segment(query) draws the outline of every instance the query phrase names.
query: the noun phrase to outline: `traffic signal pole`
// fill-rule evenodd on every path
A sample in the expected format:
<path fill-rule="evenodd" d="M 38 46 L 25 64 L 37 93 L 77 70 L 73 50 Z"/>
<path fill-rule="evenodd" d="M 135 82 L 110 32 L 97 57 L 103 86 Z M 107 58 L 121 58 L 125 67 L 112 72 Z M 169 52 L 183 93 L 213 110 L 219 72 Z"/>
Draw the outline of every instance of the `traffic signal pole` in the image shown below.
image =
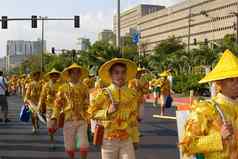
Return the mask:
<path fill-rule="evenodd" d="M 44 32 L 45 28 L 44 30 L 45 24 L 44 26 L 44 21 L 46 17 L 41 17 L 42 19 L 42 39 L 41 37 L 42 41 L 42 47 L 41 52 L 42 50 L 41 55 L 41 71 L 44 72 Z"/>
<path fill-rule="evenodd" d="M 117 42 L 117 47 L 119 48 L 120 56 L 122 56 L 123 52 L 122 54 L 121 43 L 121 35 L 120 20 L 120 0 L 117 0 L 117 39 L 116 44 Z"/>
<path fill-rule="evenodd" d="M 6 16 L 2 16 L 2 19 L 0 19 L 0 22 L 2 22 L 2 29 L 7 29 L 8 27 L 8 21 L 32 21 L 32 28 L 37 28 L 37 21 L 41 21 L 42 23 L 42 33 L 41 38 L 42 42 L 41 55 L 41 70 L 43 73 L 44 69 L 44 50 L 45 46 L 44 41 L 45 22 L 46 21 L 74 21 L 74 27 L 76 28 L 80 28 L 80 17 L 78 16 L 74 16 L 74 18 L 55 18 L 41 17 L 33 16 L 30 18 L 9 18 Z M 33 24 L 34 23 L 36 24 Z"/>

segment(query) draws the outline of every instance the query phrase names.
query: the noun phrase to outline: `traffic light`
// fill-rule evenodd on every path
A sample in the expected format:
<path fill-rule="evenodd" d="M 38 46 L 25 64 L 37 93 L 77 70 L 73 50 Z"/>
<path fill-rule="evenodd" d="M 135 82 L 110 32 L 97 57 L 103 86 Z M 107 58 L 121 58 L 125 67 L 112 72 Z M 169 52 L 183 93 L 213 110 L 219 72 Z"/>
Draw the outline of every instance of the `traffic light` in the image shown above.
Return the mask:
<path fill-rule="evenodd" d="M 6 16 L 2 16 L 2 29 L 7 29 L 8 27 L 8 17 Z"/>
<path fill-rule="evenodd" d="M 194 45 L 197 45 L 197 40 L 198 39 L 194 38 Z"/>
<path fill-rule="evenodd" d="M 237 30 L 237 25 L 234 21 L 233 26 L 234 30 Z"/>
<path fill-rule="evenodd" d="M 33 15 L 31 21 L 32 19 L 32 28 L 37 28 L 37 16 Z"/>
<path fill-rule="evenodd" d="M 76 54 L 76 50 L 73 49 L 72 52 L 72 56 L 73 62 L 75 62 Z"/>
<path fill-rule="evenodd" d="M 53 46 L 51 50 L 52 54 L 55 54 L 55 48 Z"/>
<path fill-rule="evenodd" d="M 204 41 L 205 45 L 208 45 L 208 39 L 206 37 Z"/>
<path fill-rule="evenodd" d="M 74 27 L 76 28 L 80 28 L 80 16 L 74 16 Z"/>

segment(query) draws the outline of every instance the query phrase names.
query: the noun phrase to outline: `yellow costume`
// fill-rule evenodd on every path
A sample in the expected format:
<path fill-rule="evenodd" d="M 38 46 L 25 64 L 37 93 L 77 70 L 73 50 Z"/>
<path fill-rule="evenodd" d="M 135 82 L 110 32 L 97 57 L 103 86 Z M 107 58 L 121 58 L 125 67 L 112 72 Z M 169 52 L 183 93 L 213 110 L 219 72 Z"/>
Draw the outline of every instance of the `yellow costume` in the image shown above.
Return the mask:
<path fill-rule="evenodd" d="M 88 86 L 89 90 L 90 89 L 94 88 L 95 82 L 95 77 L 91 76 L 93 77 L 89 77 L 85 79 L 84 79 L 83 83 L 87 86 Z"/>
<path fill-rule="evenodd" d="M 211 100 L 198 102 L 193 104 L 191 112 L 185 126 L 185 130 L 183 139 L 180 144 L 184 155 L 190 156 L 191 155 L 201 154 L 207 159 L 234 159 L 238 158 L 238 100 L 233 100 L 220 93 Z M 204 83 L 214 81 L 238 77 L 238 59 L 231 52 L 227 50 L 223 55 L 214 70 L 209 73 L 205 78 L 200 81 L 200 83 Z M 227 140 L 222 139 L 221 130 L 222 125 L 226 122 L 231 122 L 232 126 L 234 132 L 232 136 Z"/>
<path fill-rule="evenodd" d="M 33 105 L 34 104 L 36 107 L 39 101 L 40 95 L 41 95 L 42 85 L 41 81 L 34 81 L 33 79 L 33 81 L 27 84 L 27 87 L 24 101 L 31 101 Z"/>
<path fill-rule="evenodd" d="M 148 93 L 149 93 L 149 86 L 148 82 L 145 81 L 140 79 L 134 79 L 130 81 L 129 82 L 128 87 L 135 90 L 135 92 L 136 90 L 138 94 L 141 100 L 142 99 L 143 99 L 143 96 Z M 143 101 L 139 101 L 141 102 Z"/>
<path fill-rule="evenodd" d="M 37 106 L 39 101 L 40 96 L 42 88 L 42 83 L 40 81 L 33 80 L 33 81 L 28 84 L 27 87 L 27 88 L 24 101 L 26 104 L 27 102 L 32 112 L 32 119 L 33 133 L 36 133 L 36 129 L 39 127 L 38 124 L 37 112 L 38 112 Z M 32 75 L 34 80 L 34 75 L 35 76 L 39 75 L 39 79 L 41 74 L 40 72 L 34 72 Z"/>
<path fill-rule="evenodd" d="M 56 97 L 55 104 L 55 105 L 52 118 L 54 118 L 58 119 L 59 115 L 62 110 L 65 114 L 65 121 L 82 120 L 87 120 L 87 111 L 89 104 L 89 100 L 88 87 L 81 83 L 74 85 L 71 83 L 64 83 L 59 89 Z"/>
<path fill-rule="evenodd" d="M 149 83 L 146 81 L 142 79 L 141 78 L 142 72 L 143 74 L 143 69 L 139 68 L 137 74 L 138 77 L 134 79 L 129 81 L 128 87 L 132 89 L 137 92 L 138 98 L 138 118 L 140 121 L 143 117 L 144 113 L 144 101 L 145 103 L 144 94 L 145 96 L 148 92 L 149 94 Z"/>
<path fill-rule="evenodd" d="M 162 78 L 155 80 L 154 80 L 150 83 L 154 86 L 160 87 L 160 93 L 166 96 L 169 96 L 170 94 L 170 89 L 171 91 L 169 80 L 168 81 L 167 77 L 162 77 Z"/>
<path fill-rule="evenodd" d="M 51 81 L 50 79 L 48 82 L 44 84 L 40 97 L 38 105 L 38 107 L 41 112 L 45 112 L 46 110 L 47 120 L 48 122 L 51 118 L 52 112 L 53 112 L 54 102 L 56 97 L 56 93 L 57 93 L 59 88 L 62 83 L 58 80 L 57 81 L 53 83 L 52 79 Z M 49 76 L 52 74 L 58 74 L 60 78 L 60 72 L 54 69 L 46 75 L 48 76 L 46 77 L 50 78 Z"/>
<path fill-rule="evenodd" d="M 238 101 L 234 101 L 226 97 L 219 93 L 213 100 L 209 101 L 204 101 L 196 103 L 192 106 L 192 111 L 185 127 L 185 131 L 184 138 L 182 142 L 182 148 L 184 153 L 188 155 L 203 153 L 206 159 L 230 159 L 229 156 L 233 151 L 237 151 L 238 147 L 238 135 L 232 140 L 234 141 L 227 141 L 227 143 L 223 143 L 221 133 L 220 135 L 220 130 L 223 123 L 215 107 L 215 101 L 221 109 L 225 114 L 226 120 L 231 122 L 237 134 L 238 134 L 238 123 L 237 119 L 238 115 Z"/>
<path fill-rule="evenodd" d="M 57 119 L 60 117 L 60 113 L 64 113 L 64 125 L 63 129 L 64 133 L 64 139 L 65 149 L 68 155 L 72 158 L 74 158 L 76 150 L 79 149 L 81 157 L 87 155 L 89 144 L 87 135 L 88 119 L 88 115 L 87 111 L 89 104 L 89 91 L 87 86 L 82 83 L 83 79 L 88 76 L 88 72 L 80 66 L 76 64 L 73 64 L 67 68 L 62 72 L 62 76 L 67 82 L 60 87 L 56 96 L 55 102 L 55 106 L 53 109 L 52 119 Z M 70 80 L 69 76 L 72 69 L 77 69 L 80 71 L 80 75 L 78 83 L 74 84 L 69 81 Z M 80 144 L 78 148 L 76 145 L 76 141 L 78 137 L 80 140 Z"/>
<path fill-rule="evenodd" d="M 120 88 L 113 84 L 111 78 L 109 71 L 114 64 L 120 63 L 125 65 L 127 69 L 126 81 L 132 80 L 135 76 L 137 71 L 137 67 L 135 63 L 129 60 L 124 59 L 120 58 L 116 58 L 103 64 L 99 70 L 99 75 L 102 80 L 106 83 L 111 83 L 111 85 L 103 90 L 91 101 L 89 110 L 88 111 L 91 115 L 93 119 L 99 120 L 104 127 L 104 137 L 102 147 L 102 159 L 122 159 L 126 158 L 135 159 L 135 154 L 133 146 L 133 143 L 138 143 L 139 141 L 138 120 L 137 122 L 138 111 L 137 113 L 138 105 L 138 96 L 135 90 L 131 89 L 126 85 Z M 113 103 L 117 103 L 117 110 L 112 113 L 108 113 L 108 109 Z"/>
<path fill-rule="evenodd" d="M 108 88 L 111 92 L 114 100 L 119 103 L 119 109 L 116 113 L 112 114 L 107 114 L 108 108 L 112 102 L 107 91 L 103 90 L 99 93 L 97 97 L 93 99 L 90 105 L 89 113 L 92 114 L 93 118 L 95 119 L 102 120 L 102 122 L 106 130 L 105 134 L 105 138 L 111 140 L 116 138 L 120 139 L 127 139 L 131 136 L 134 143 L 138 143 L 139 141 L 139 134 L 138 129 L 134 129 L 133 133 L 130 128 L 136 126 L 137 126 L 137 105 L 138 107 L 137 100 L 137 94 L 134 90 L 127 88 L 129 87 L 118 88 L 114 85 L 113 84 L 108 87 Z"/>

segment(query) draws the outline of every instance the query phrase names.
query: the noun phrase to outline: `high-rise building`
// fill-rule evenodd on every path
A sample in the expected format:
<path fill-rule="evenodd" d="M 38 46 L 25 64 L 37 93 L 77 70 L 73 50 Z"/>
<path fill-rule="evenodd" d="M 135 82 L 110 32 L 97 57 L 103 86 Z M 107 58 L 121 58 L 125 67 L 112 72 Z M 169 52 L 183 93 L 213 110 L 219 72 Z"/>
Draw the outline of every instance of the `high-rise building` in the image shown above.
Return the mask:
<path fill-rule="evenodd" d="M 1 59 L 0 57 L 0 70 L 5 72 L 6 70 L 6 57 L 2 57 Z"/>
<path fill-rule="evenodd" d="M 86 38 L 79 38 L 78 41 L 79 50 L 82 51 L 84 51 L 88 49 L 90 45 L 90 39 Z"/>
<path fill-rule="evenodd" d="M 141 4 L 143 5 L 140 5 L 125 11 L 121 13 L 120 20 L 121 35 L 124 36 L 131 32 L 129 31 L 132 30 L 133 30 L 138 28 L 138 24 L 141 18 L 145 16 L 160 10 L 165 8 L 165 6 L 153 5 L 145 4 Z M 113 31 L 116 35 L 117 31 L 117 15 L 114 15 L 113 22 Z"/>
<path fill-rule="evenodd" d="M 8 71 L 13 68 L 18 66 L 31 55 L 40 54 L 42 51 L 42 42 L 41 40 L 33 41 L 15 40 L 8 40 L 7 43 L 7 48 L 6 63 L 6 67 L 7 71 Z M 44 41 L 44 52 L 46 52 L 46 41 Z"/>
<path fill-rule="evenodd" d="M 36 41 L 32 41 L 16 40 L 8 40 L 7 43 L 7 55 L 12 55 L 10 56 L 17 55 L 31 55 L 35 54 L 43 52 L 42 51 L 42 41 L 40 40 Z M 46 41 L 44 41 L 44 51 L 46 51 Z"/>
<path fill-rule="evenodd" d="M 227 34 L 234 34 L 235 30 L 236 16 L 230 12 L 238 12 L 238 0 L 187 0 L 185 1 L 170 7 L 166 8 L 162 8 L 154 12 L 149 12 L 145 15 L 141 14 L 138 19 L 138 6 L 132 9 L 121 13 L 121 27 L 122 35 L 128 33 L 135 28 L 139 30 L 141 34 L 141 41 L 147 44 L 147 53 L 151 52 L 161 41 L 166 39 L 170 36 L 174 36 L 181 39 L 184 42 L 188 44 L 193 45 L 194 41 L 197 41 L 197 43 L 207 41 L 209 42 L 218 40 L 223 38 Z M 116 30 L 117 26 L 114 19 L 114 31 Z M 207 14 L 200 14 L 205 13 Z"/>
<path fill-rule="evenodd" d="M 98 34 L 98 41 L 104 41 L 112 43 L 113 41 L 115 36 L 114 35 L 113 31 L 111 30 L 104 30 Z"/>

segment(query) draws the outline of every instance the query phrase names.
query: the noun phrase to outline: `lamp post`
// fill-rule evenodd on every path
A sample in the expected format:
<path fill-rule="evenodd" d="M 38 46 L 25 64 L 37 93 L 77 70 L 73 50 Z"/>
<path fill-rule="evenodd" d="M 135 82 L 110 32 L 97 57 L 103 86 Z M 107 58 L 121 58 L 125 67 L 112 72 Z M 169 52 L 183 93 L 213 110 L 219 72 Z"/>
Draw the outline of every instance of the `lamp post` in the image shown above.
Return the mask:
<path fill-rule="evenodd" d="M 238 12 L 231 12 L 230 14 L 235 16 L 236 18 L 236 42 L 238 45 Z"/>
<path fill-rule="evenodd" d="M 40 16 L 40 18 L 42 21 L 42 29 L 41 27 L 42 31 L 41 46 L 41 71 L 44 72 L 44 46 L 45 48 L 44 43 L 44 35 L 45 27 L 44 23 L 47 18 L 48 17 L 44 17 Z"/>
<path fill-rule="evenodd" d="M 120 55 L 121 56 L 122 56 L 121 47 L 121 37 L 120 22 L 120 0 L 117 0 L 117 44 L 116 42 L 118 49 L 119 47 Z"/>
<path fill-rule="evenodd" d="M 187 50 L 189 54 L 190 52 L 190 48 L 191 34 L 191 22 L 192 20 L 191 19 L 192 15 L 191 10 L 191 6 L 189 9 L 189 13 L 188 26 L 188 50 Z"/>

